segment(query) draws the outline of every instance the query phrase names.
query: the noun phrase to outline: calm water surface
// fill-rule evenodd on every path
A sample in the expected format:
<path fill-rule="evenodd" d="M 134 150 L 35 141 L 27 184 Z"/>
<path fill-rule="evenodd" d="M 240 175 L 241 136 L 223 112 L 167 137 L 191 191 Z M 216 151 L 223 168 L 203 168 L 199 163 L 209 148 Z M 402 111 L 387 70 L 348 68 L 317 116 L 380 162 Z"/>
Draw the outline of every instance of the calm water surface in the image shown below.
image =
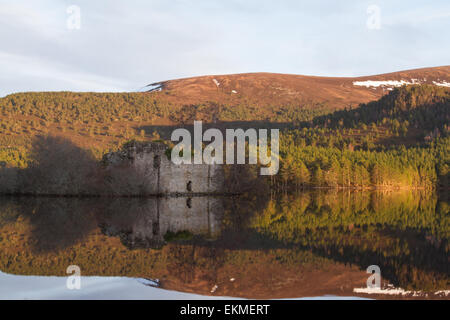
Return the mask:
<path fill-rule="evenodd" d="M 431 297 L 447 297 L 444 291 L 450 289 L 449 256 L 450 217 L 449 202 L 436 194 L 407 192 L 335 192 L 327 191 L 281 196 L 217 198 L 212 197 L 131 199 L 98 199 L 7 197 L 0 198 L 0 271 L 5 274 L 43 276 L 67 276 L 66 270 L 69 265 L 79 265 L 83 276 L 125 277 L 156 280 L 146 283 L 166 289 L 205 295 L 256 298 L 288 298 L 330 295 L 349 296 L 368 296 L 354 291 L 354 288 L 366 288 L 367 266 L 378 265 L 381 271 L 383 288 L 399 288 Z M 19 290 L 19 283 L 9 280 L 7 291 Z"/>

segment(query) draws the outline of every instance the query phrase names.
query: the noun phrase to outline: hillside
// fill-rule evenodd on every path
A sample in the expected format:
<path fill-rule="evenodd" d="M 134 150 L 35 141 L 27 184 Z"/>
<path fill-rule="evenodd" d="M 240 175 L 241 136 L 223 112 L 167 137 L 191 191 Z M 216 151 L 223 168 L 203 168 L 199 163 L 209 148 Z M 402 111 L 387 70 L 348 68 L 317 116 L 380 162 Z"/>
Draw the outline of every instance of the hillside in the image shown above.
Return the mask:
<path fill-rule="evenodd" d="M 300 188 L 320 186 L 354 188 L 432 188 L 437 185 L 448 187 L 450 160 L 448 156 L 449 142 L 450 66 L 400 72 L 370 77 L 350 78 L 330 78 L 267 74 L 251 74 L 181 79 L 153 85 L 153 92 L 112 93 L 36 92 L 13 94 L 0 99 L 0 167 L 13 168 L 26 168 L 33 159 L 33 152 L 49 136 L 59 136 L 62 144 L 79 155 L 88 150 L 85 159 L 100 159 L 106 152 L 117 150 L 124 143 L 132 139 L 141 140 L 169 139 L 173 129 L 182 126 L 190 126 L 194 120 L 202 120 L 215 127 L 257 127 L 282 129 L 280 150 L 281 158 L 280 175 L 270 183 L 273 189 L 284 190 L 293 186 Z"/>
<path fill-rule="evenodd" d="M 260 106 L 269 106 L 297 104 L 301 105 L 307 102 L 323 103 L 332 108 L 341 108 L 368 102 L 379 98 L 394 87 L 406 84 L 432 84 L 450 87 L 450 66 L 418 69 L 371 76 L 357 77 L 352 78 L 326 77 L 268 73 L 253 73 L 228 75 L 206 76 L 166 81 L 151 84 L 143 89 L 167 95 L 169 101 L 175 104 L 199 104 L 213 101 L 225 103 L 239 103 L 243 101 L 250 101 Z"/>

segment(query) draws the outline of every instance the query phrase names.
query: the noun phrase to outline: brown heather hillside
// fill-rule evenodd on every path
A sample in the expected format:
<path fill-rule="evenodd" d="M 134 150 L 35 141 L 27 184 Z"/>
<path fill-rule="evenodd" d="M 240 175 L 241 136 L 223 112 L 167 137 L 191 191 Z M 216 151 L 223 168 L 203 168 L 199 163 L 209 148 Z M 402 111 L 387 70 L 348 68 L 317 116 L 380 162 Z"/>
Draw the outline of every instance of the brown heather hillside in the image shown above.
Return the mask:
<path fill-rule="evenodd" d="M 270 73 L 254 73 L 210 76 L 205 76 L 165 81 L 149 85 L 157 88 L 159 84 L 162 90 L 155 94 L 164 96 L 175 105 L 197 104 L 211 102 L 215 102 L 237 104 L 245 102 L 261 106 L 275 106 L 296 104 L 303 105 L 307 102 L 324 103 L 330 108 L 337 109 L 369 102 L 378 99 L 393 86 L 370 87 L 354 85 L 354 82 L 377 81 L 403 81 L 411 83 L 415 81 L 422 84 L 433 84 L 433 81 L 442 84 L 446 82 L 450 84 L 450 65 L 441 67 L 427 68 L 403 71 L 363 77 L 324 77 L 284 74 Z M 220 83 L 218 87 L 213 79 Z"/>
<path fill-rule="evenodd" d="M 294 182 L 297 187 L 322 186 L 364 188 L 368 186 L 396 186 L 429 188 L 437 184 L 447 186 L 450 180 L 448 154 L 450 78 L 450 66 L 445 66 L 355 78 L 332 78 L 262 73 L 219 76 L 208 76 L 162 82 L 148 87 L 151 92 L 100 93 L 86 92 L 32 92 L 12 94 L 0 99 L 0 168 L 27 167 L 32 157 L 31 150 L 47 136 L 59 136 L 66 139 L 67 143 L 93 153 L 94 158 L 99 159 L 107 152 L 116 150 L 129 140 L 169 140 L 173 130 L 181 126 L 190 127 L 194 120 L 203 120 L 205 127 L 232 128 L 282 128 L 280 180 L 276 184 L 282 189 Z M 361 171 L 352 178 L 342 172 Z M 395 87 L 403 84 L 415 84 L 410 86 Z M 391 172 L 396 172 L 402 176 L 395 177 Z M 300 178 L 292 182 L 289 177 Z M 12 183 L 2 183 L 8 187 Z"/>

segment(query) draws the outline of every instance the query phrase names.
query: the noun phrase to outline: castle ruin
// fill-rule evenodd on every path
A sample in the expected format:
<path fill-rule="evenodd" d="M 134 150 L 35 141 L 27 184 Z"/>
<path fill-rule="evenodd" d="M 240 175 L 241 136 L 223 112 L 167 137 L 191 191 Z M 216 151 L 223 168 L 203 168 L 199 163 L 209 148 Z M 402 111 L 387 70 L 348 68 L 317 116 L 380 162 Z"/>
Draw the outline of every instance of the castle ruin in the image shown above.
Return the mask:
<path fill-rule="evenodd" d="M 133 170 L 139 177 L 140 183 L 144 184 L 143 190 L 146 195 L 192 195 L 219 194 L 223 193 L 224 187 L 224 174 L 222 165 L 196 164 L 174 164 L 170 159 L 170 150 L 166 144 L 154 142 L 139 142 L 133 141 L 126 144 L 120 151 L 108 153 L 104 157 L 104 162 L 108 168 L 114 170 L 119 168 Z"/>

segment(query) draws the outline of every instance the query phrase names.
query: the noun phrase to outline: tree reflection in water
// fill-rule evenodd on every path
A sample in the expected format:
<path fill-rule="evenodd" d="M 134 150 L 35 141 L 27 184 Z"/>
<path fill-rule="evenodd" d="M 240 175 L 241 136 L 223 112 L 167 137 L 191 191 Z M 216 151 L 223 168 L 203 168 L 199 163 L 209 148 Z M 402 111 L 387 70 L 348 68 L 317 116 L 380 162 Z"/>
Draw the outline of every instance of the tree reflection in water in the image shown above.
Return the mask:
<path fill-rule="evenodd" d="M 312 271 L 334 273 L 358 269 L 362 275 L 369 265 L 375 264 L 380 266 L 384 280 L 406 289 L 435 290 L 449 289 L 449 251 L 450 219 L 448 202 L 431 193 L 333 192 L 309 192 L 272 198 L 255 196 L 241 197 L 148 198 L 90 199 L 60 198 L 1 198 L 0 203 L 0 269 L 5 272 L 27 274 L 63 275 L 67 264 L 81 265 L 84 274 L 159 277 L 166 286 L 196 292 L 221 281 L 231 272 L 253 281 L 264 279 L 274 286 L 288 286 L 287 280 L 276 277 L 292 273 L 300 278 Z M 320 279 L 302 279 L 311 282 L 317 281 L 316 286 L 320 286 Z M 241 292 L 230 291 L 229 294 L 247 295 Z"/>

